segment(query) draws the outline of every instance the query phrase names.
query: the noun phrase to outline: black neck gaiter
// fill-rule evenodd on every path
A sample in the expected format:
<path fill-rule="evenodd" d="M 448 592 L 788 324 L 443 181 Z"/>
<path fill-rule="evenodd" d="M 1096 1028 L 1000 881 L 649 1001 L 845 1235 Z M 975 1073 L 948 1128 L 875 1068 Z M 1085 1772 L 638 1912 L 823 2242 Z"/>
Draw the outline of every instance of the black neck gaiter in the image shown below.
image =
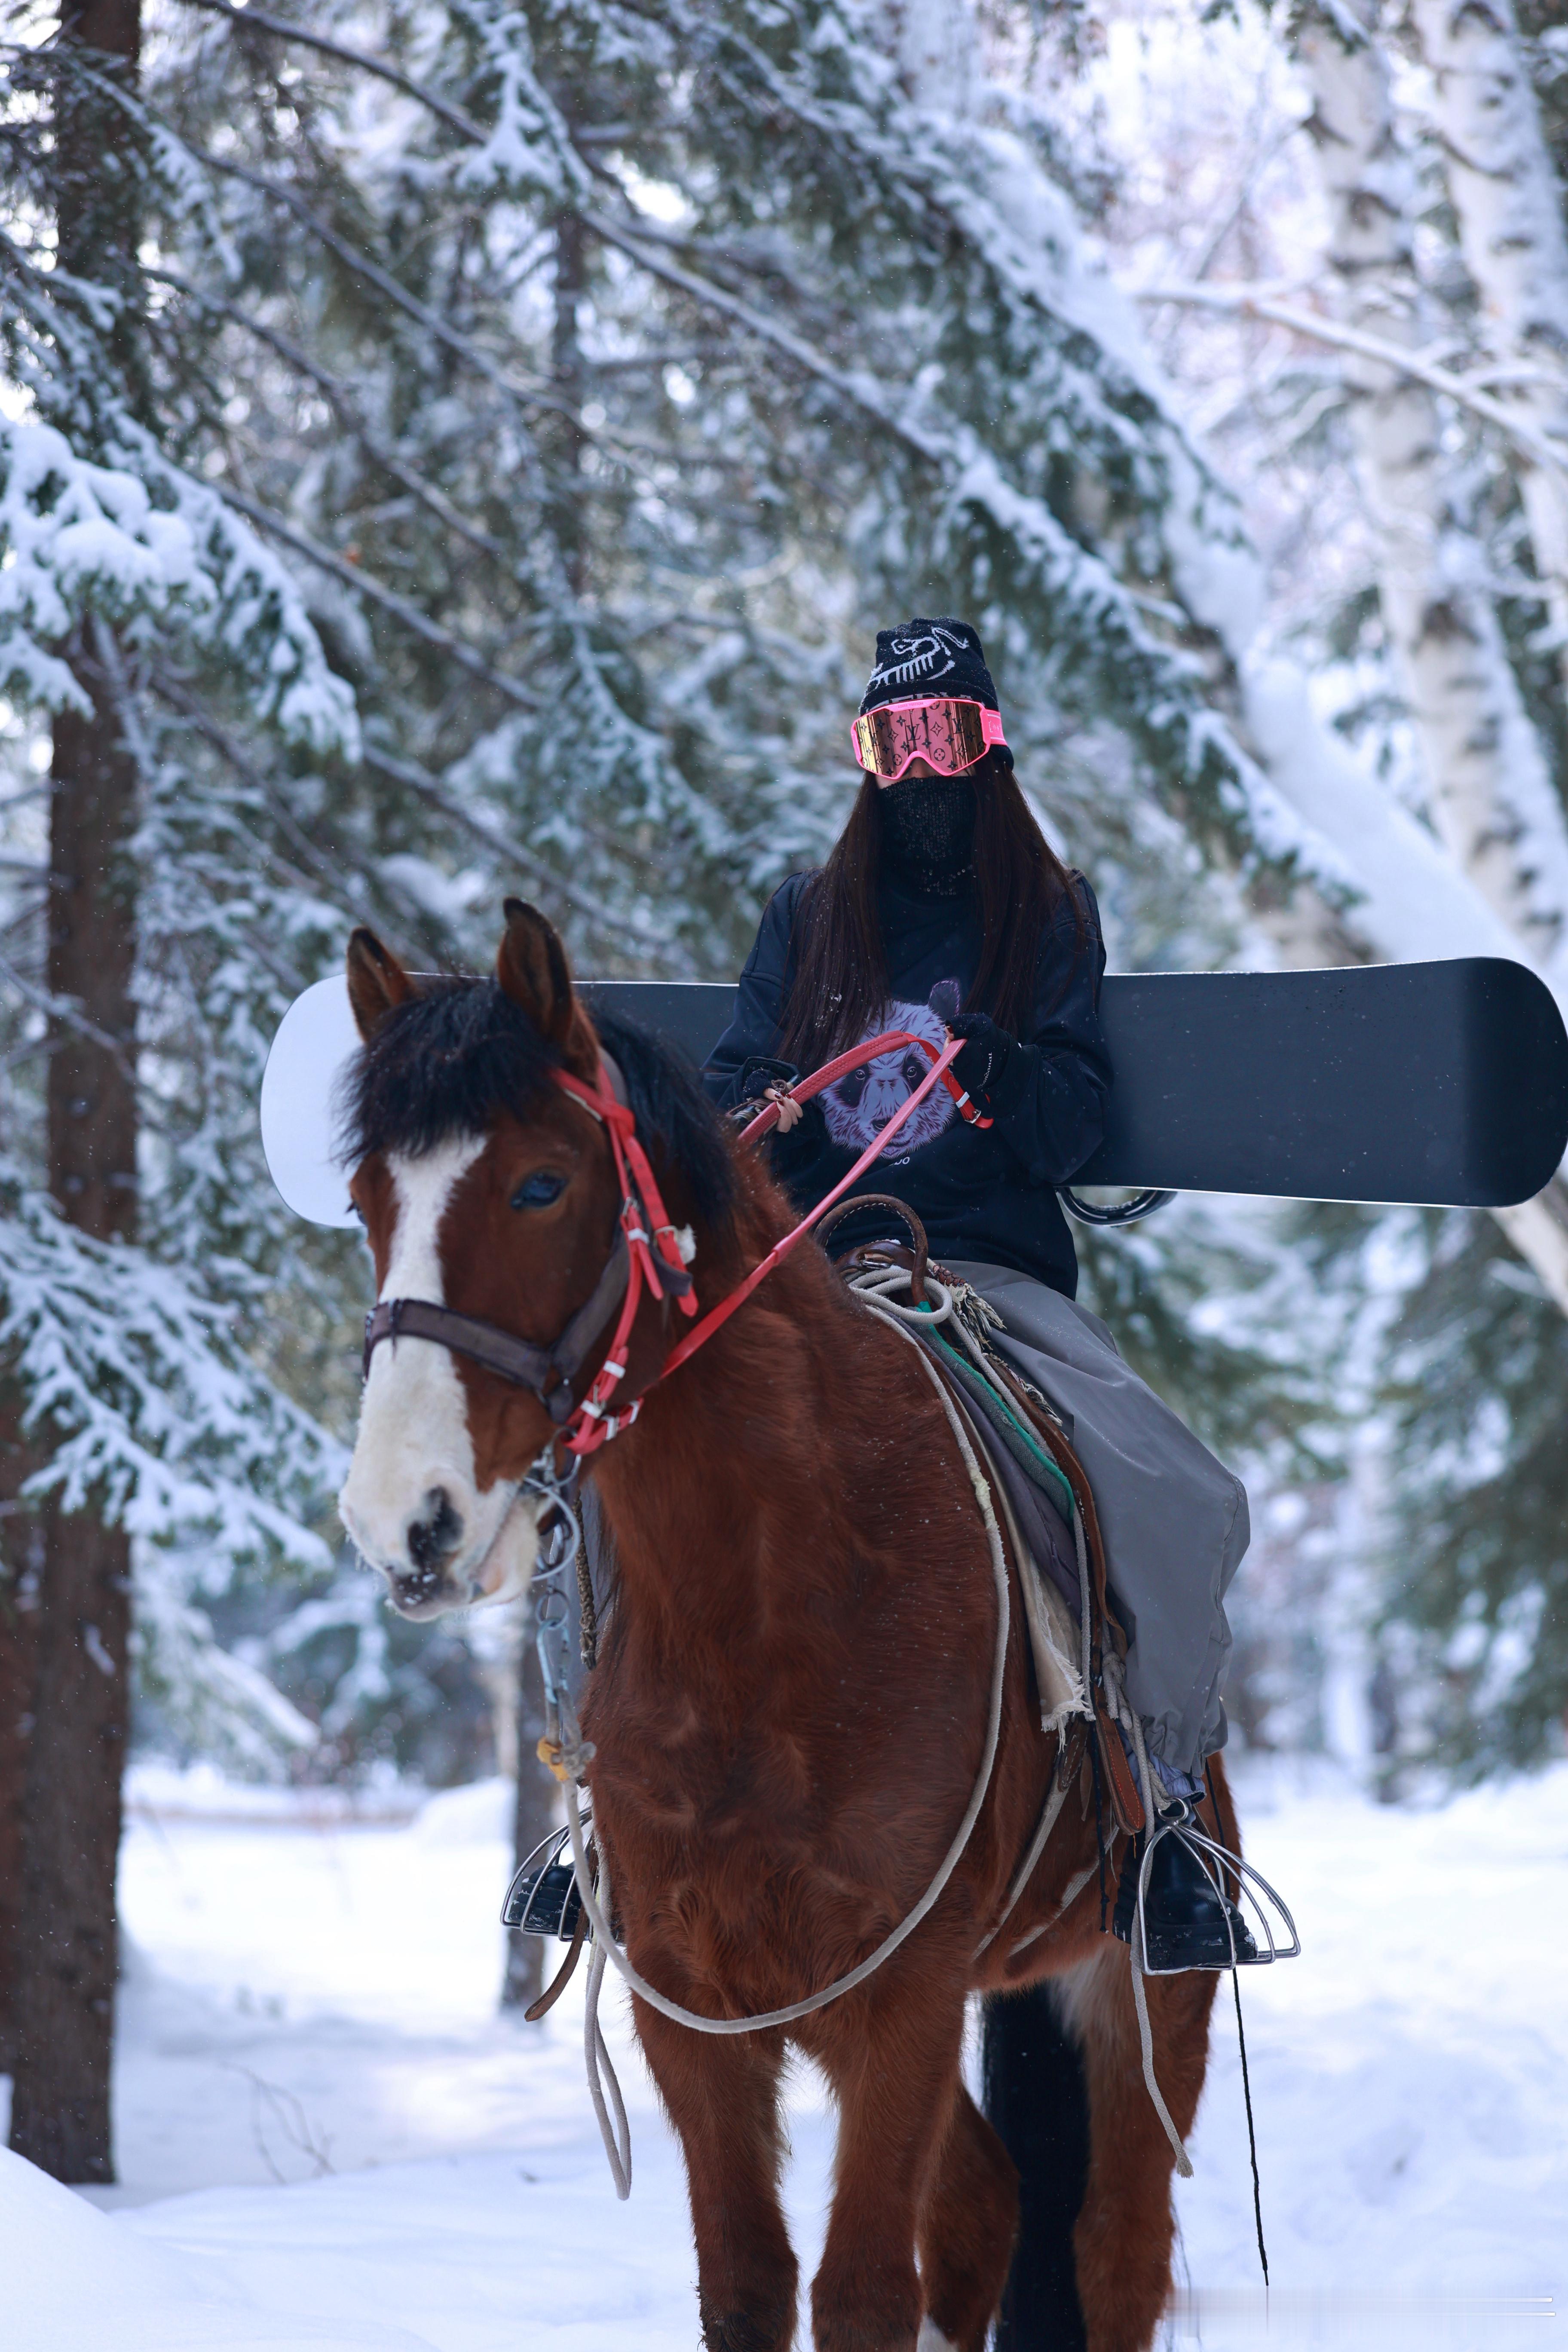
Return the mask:
<path fill-rule="evenodd" d="M 974 788 L 967 777 L 939 778 L 907 777 L 882 789 L 879 796 L 883 870 L 907 889 L 931 897 L 955 898 L 965 894 L 973 878 L 973 843 L 975 816 Z"/>

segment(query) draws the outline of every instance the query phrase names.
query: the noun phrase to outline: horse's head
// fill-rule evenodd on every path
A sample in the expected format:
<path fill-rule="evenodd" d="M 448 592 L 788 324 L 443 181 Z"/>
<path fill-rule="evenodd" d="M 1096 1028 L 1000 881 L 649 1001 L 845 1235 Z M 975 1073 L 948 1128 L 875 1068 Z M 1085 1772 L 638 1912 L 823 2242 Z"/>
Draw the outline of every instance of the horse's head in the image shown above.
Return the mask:
<path fill-rule="evenodd" d="M 592 1293 L 615 1240 L 618 1202 L 611 1152 L 594 1118 L 551 1080 L 556 1069 L 592 1081 L 599 1048 L 554 930 L 533 908 L 511 899 L 493 979 L 415 982 L 370 930 L 355 930 L 347 951 L 350 999 L 363 1044 L 342 1107 L 353 1197 L 374 1255 L 378 1300 L 420 1300 L 477 1318 L 522 1339 L 548 1345 Z M 355 1452 L 339 1503 L 343 1521 L 363 1556 L 386 1576 L 395 1605 L 411 1617 L 515 1593 L 533 1570 L 536 1511 L 517 1486 L 553 1433 L 550 1414 L 536 1396 L 432 1339 L 402 1334 L 374 1348 L 364 1389 Z"/>

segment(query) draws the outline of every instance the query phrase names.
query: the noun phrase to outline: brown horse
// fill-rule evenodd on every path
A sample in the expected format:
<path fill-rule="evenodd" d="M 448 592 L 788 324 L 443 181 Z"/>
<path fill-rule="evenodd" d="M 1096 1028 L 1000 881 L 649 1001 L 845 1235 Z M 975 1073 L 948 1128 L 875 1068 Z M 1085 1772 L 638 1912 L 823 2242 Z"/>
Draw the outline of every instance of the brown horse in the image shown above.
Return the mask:
<path fill-rule="evenodd" d="M 809 1242 L 676 1374 L 657 1382 L 678 1328 L 667 1304 L 645 1300 L 633 1332 L 625 1392 L 647 1391 L 641 1417 L 588 1464 L 617 1560 L 617 1595 L 583 1701 L 594 1811 L 628 1956 L 646 1979 L 691 2010 L 738 2018 L 793 2003 L 853 1969 L 925 1894 L 971 1797 L 983 1754 L 998 1615 L 988 1540 L 948 1422 L 914 1349 L 856 1300 Z M 817 2352 L 981 2352 L 1007 2274 L 1018 2213 L 1015 2168 L 960 2078 L 965 1999 L 1047 1979 L 1080 2055 L 1090 2119 L 1090 2165 L 1074 2240 L 1078 2291 L 1091 2352 L 1148 2347 L 1170 2288 L 1172 2151 L 1142 2083 L 1128 1948 L 1102 1933 L 1087 1768 L 1002 1936 L 977 1958 L 1043 1809 L 1058 1752 L 1039 1726 L 1023 1609 L 1014 1595 L 997 1762 L 973 1834 L 937 1906 L 882 1969 L 851 1994 L 793 2027 L 720 2040 L 685 2029 L 634 1998 L 635 2028 L 688 2161 L 703 2336 L 711 2352 L 779 2352 L 795 2341 L 797 2272 L 779 2200 L 781 2073 L 790 2041 L 825 2070 L 841 2114 L 835 2200 L 810 2306 Z M 350 992 L 364 1045 L 350 1112 L 354 1193 L 374 1248 L 380 1297 L 419 1297 L 547 1344 L 592 1295 L 616 1236 L 619 1194 L 605 1131 L 550 1075 L 595 1076 L 599 1042 L 550 925 L 513 901 L 494 980 L 416 984 L 367 931 L 349 947 Z M 533 1552 L 518 1485 L 555 1431 L 534 1395 L 427 1339 L 402 1337 L 374 1352 L 343 1517 L 402 1608 L 423 1612 L 511 1585 Z M 757 1157 L 739 1152 L 690 1080 L 636 1032 L 605 1026 L 670 1215 L 695 1235 L 691 1270 L 705 1308 L 723 1297 L 795 1220 Z M 1179 2130 L 1191 2128 L 1204 2078 L 1214 1979 L 1205 1973 L 1148 1981 L 1157 2078 Z M 1065 1890 L 1087 1870 L 1089 1881 L 1047 1932 Z"/>

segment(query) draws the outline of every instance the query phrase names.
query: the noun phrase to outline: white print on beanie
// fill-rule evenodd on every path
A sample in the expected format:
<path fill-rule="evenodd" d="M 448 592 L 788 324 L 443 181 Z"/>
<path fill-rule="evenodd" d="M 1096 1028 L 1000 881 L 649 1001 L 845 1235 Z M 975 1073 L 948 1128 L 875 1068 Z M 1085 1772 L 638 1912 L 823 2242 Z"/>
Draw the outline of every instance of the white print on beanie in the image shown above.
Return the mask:
<path fill-rule="evenodd" d="M 939 626 L 919 636 L 894 635 L 889 650 L 896 658 L 875 669 L 865 690 L 868 696 L 886 686 L 902 686 L 931 681 L 946 675 L 956 667 L 955 656 L 972 651 L 965 637 Z"/>
<path fill-rule="evenodd" d="M 826 1127 L 834 1143 L 859 1154 L 874 1140 L 927 1076 L 931 1061 L 913 1045 L 894 1048 L 834 1083 L 821 1097 Z M 887 1151 L 904 1155 L 932 1141 L 950 1124 L 955 1113 L 955 1103 L 944 1086 L 939 1085 L 889 1140 Z M 928 1005 L 893 1000 L 864 1034 L 867 1038 L 889 1028 L 905 1029 L 940 1047 L 946 1042 L 942 1023 Z"/>

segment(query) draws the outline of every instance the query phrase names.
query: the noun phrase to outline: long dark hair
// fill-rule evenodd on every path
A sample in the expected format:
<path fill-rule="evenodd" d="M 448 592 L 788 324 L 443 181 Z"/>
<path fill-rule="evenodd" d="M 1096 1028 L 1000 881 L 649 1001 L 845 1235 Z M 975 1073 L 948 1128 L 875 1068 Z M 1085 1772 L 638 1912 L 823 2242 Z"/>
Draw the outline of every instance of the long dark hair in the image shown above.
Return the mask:
<path fill-rule="evenodd" d="M 889 1000 L 890 984 L 875 900 L 881 841 L 880 787 L 869 774 L 827 863 L 804 887 L 796 905 L 793 942 L 796 965 L 780 1052 L 804 1069 L 812 1067 L 858 1041 Z M 1044 837 L 1008 765 L 990 756 L 974 772 L 976 811 L 973 855 L 979 896 L 984 944 L 963 1010 L 983 1010 L 1016 1034 L 1027 1025 L 1033 1012 L 1036 971 L 1042 932 L 1070 908 L 1076 954 L 1087 946 L 1088 924 L 1083 898 Z"/>

